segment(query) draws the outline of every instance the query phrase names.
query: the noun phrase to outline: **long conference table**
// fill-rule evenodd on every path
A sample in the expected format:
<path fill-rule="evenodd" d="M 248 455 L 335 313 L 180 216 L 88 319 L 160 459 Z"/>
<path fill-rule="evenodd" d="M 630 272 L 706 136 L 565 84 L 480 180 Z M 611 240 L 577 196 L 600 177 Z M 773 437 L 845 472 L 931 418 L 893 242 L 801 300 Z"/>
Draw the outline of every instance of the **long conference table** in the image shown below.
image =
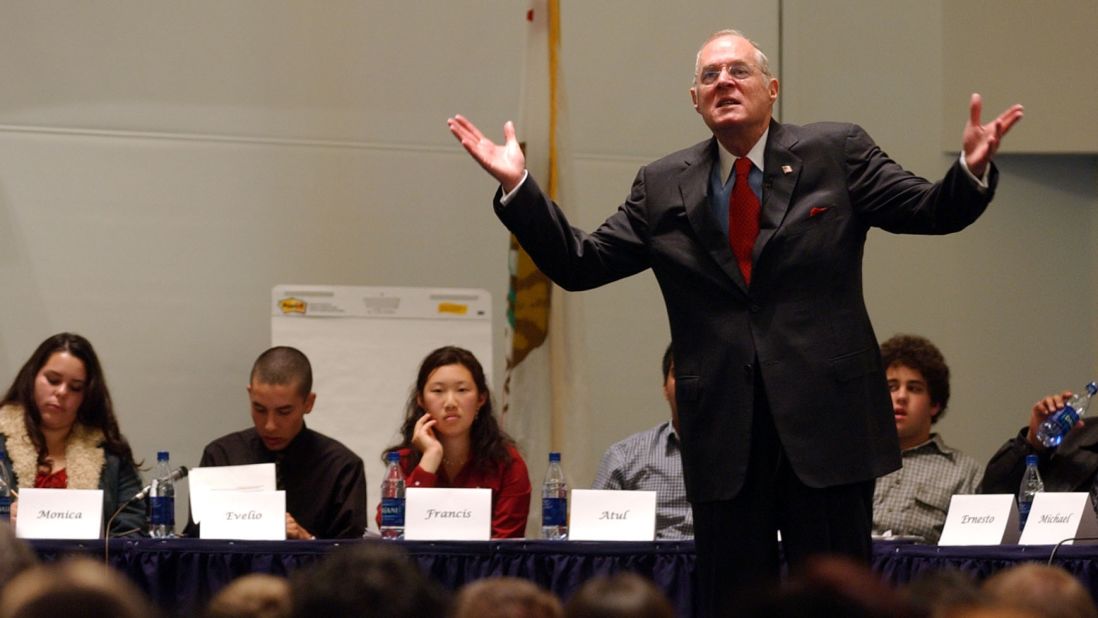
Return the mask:
<path fill-rule="evenodd" d="M 479 542 L 397 541 L 428 576 L 452 591 L 470 581 L 493 576 L 515 576 L 533 581 L 566 599 L 591 576 L 627 571 L 639 572 L 655 581 L 685 618 L 693 615 L 696 595 L 693 579 L 695 558 L 693 542 L 569 542 L 526 540 L 502 540 Z M 377 540 L 347 541 L 220 541 L 189 539 L 111 539 L 104 547 L 103 541 L 33 540 L 31 544 L 44 561 L 54 561 L 72 553 L 104 560 L 130 578 L 170 615 L 191 615 L 199 611 L 211 596 L 237 576 L 254 572 L 289 575 L 322 559 L 328 553 L 348 544 L 384 542 Z M 1052 546 L 996 546 L 942 547 L 892 542 L 875 542 L 872 567 L 886 581 L 900 586 L 926 571 L 952 566 L 982 579 L 1004 568 L 1027 561 L 1048 562 Z M 1054 563 L 1075 574 L 1098 599 L 1098 545 L 1063 546 L 1057 549 Z"/>

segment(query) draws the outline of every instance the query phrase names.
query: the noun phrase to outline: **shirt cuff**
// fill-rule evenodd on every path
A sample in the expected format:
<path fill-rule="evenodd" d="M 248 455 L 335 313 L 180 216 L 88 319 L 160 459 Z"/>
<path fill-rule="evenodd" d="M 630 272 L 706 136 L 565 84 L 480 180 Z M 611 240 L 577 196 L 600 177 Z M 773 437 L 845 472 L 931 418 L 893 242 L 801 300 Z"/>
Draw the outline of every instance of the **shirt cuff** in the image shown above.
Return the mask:
<path fill-rule="evenodd" d="M 968 167 L 964 157 L 964 152 L 962 151 L 959 157 L 960 165 L 967 175 L 972 181 L 980 189 L 981 193 L 986 192 L 988 188 L 987 179 L 990 168 L 990 162 L 982 178 L 977 178 Z"/>
<path fill-rule="evenodd" d="M 524 170 L 523 175 L 519 182 L 515 187 L 515 188 L 503 195 L 500 199 L 501 205 L 506 206 L 522 186 L 528 177 L 528 170 Z"/>

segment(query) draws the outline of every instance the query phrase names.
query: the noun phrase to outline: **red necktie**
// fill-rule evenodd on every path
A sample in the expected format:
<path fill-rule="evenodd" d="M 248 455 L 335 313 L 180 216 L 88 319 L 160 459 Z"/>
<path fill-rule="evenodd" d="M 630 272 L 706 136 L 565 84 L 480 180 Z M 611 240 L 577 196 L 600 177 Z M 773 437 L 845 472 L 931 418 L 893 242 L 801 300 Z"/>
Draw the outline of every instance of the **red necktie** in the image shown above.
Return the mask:
<path fill-rule="evenodd" d="M 750 284 L 752 265 L 752 252 L 759 229 L 759 220 L 760 204 L 748 181 L 752 165 L 748 158 L 738 158 L 734 163 L 735 178 L 729 201 L 729 242 L 744 277 L 745 283 Z"/>

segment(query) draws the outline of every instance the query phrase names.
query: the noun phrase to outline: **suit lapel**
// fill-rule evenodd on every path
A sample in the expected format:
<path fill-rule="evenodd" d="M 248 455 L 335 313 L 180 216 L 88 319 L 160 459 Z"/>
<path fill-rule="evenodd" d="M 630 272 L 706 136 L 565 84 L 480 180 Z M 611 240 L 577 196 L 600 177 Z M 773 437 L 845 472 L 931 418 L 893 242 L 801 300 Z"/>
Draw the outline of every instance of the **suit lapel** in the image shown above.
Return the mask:
<path fill-rule="evenodd" d="M 752 252 L 752 262 L 757 265 L 767 243 L 782 224 L 789 210 L 794 189 L 800 174 L 802 161 L 791 149 L 798 140 L 783 129 L 780 123 L 772 120 L 765 153 L 764 200 L 762 206 L 760 221 L 760 231 Z"/>
<path fill-rule="evenodd" d="M 708 198 L 709 176 L 717 156 L 716 140 L 712 139 L 700 144 L 687 152 L 684 169 L 679 178 L 679 187 L 689 222 L 701 244 L 717 264 L 742 292 L 746 294 L 747 288 L 737 263 L 732 253 L 728 239 L 722 232 L 709 207 Z"/>

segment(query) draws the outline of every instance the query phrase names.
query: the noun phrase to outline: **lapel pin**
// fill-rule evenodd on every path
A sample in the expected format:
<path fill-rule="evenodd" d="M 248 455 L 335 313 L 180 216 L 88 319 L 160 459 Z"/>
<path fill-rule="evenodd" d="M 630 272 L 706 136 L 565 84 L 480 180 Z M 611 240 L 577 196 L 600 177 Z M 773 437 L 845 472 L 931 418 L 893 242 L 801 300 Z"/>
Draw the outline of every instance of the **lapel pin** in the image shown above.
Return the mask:
<path fill-rule="evenodd" d="M 788 174 L 792 173 L 793 170 L 791 166 L 787 165 L 782 165 L 781 167 L 782 171 L 784 174 Z"/>

